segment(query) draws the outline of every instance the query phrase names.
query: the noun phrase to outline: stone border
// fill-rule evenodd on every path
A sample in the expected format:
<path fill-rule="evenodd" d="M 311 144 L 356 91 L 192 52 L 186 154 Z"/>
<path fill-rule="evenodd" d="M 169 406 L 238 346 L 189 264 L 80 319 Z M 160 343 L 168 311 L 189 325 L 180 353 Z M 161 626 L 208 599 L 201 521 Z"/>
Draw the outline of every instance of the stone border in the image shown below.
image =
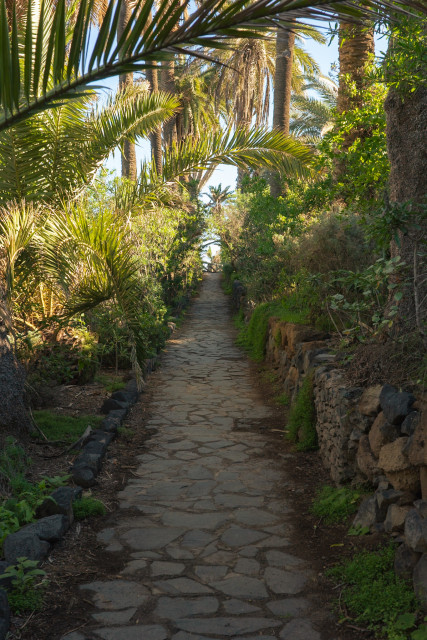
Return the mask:
<path fill-rule="evenodd" d="M 7 536 L 3 544 L 4 560 L 0 560 L 0 574 L 22 557 L 41 562 L 47 557 L 54 543 L 62 539 L 74 521 L 73 502 L 81 497 L 83 488 L 90 488 L 96 484 L 96 477 L 100 471 L 109 445 L 116 436 L 131 407 L 136 403 L 140 395 L 135 378 L 127 383 L 124 389 L 114 392 L 104 402 L 100 411 L 106 415 L 101 424 L 101 428 L 90 433 L 81 451 L 71 468 L 71 477 L 77 488 L 66 486 L 57 488 L 44 501 L 37 510 L 36 514 L 39 519 L 26 525 L 17 531 Z M 0 581 L 0 640 L 5 640 L 9 630 L 11 614 L 6 591 L 11 585 L 11 580 L 4 579 Z M 158 357 L 147 360 L 144 373 L 146 377 L 155 370 Z M 172 335 L 175 327 L 170 327 Z"/>

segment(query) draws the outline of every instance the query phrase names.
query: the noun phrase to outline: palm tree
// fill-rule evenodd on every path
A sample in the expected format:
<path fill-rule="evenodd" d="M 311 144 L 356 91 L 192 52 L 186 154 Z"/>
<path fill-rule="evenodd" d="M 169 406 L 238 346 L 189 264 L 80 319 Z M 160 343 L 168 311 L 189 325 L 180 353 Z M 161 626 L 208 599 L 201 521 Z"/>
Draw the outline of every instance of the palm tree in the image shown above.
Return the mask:
<path fill-rule="evenodd" d="M 220 213 L 223 205 L 231 196 L 231 192 L 228 186 L 223 189 L 221 183 L 217 186 L 210 186 L 208 196 L 210 200 L 209 205 L 211 207 L 212 213 Z"/>
<path fill-rule="evenodd" d="M 245 170 L 263 167 L 287 175 L 306 177 L 311 175 L 311 163 L 314 157 L 312 150 L 301 142 L 287 138 L 280 132 L 253 127 L 248 131 L 244 129 L 236 129 L 218 130 L 199 138 L 188 136 L 178 144 L 165 149 L 162 171 L 159 176 L 154 163 L 145 163 L 142 167 L 138 180 L 135 185 L 123 185 L 118 194 L 117 208 L 121 210 L 132 209 L 137 211 L 143 206 L 147 206 L 153 203 L 164 203 L 170 199 L 170 187 L 180 183 L 184 178 L 197 182 L 199 191 L 203 188 L 215 167 L 221 164 L 229 164 Z"/>
<path fill-rule="evenodd" d="M 332 126 L 333 111 L 336 107 L 337 93 L 338 88 L 334 81 L 320 74 L 318 76 L 305 78 L 306 81 L 302 88 L 301 94 L 291 96 L 291 110 L 290 133 L 306 140 L 314 140 L 318 139 L 328 131 Z M 309 91 L 316 91 L 319 97 L 314 97 L 308 94 Z"/>
<path fill-rule="evenodd" d="M 285 135 L 289 135 L 290 131 L 290 118 L 291 98 L 294 81 L 295 66 L 294 61 L 297 56 L 297 50 L 295 44 L 296 35 L 299 29 L 314 38 L 319 42 L 325 43 L 325 38 L 314 29 L 307 30 L 300 26 L 295 20 L 290 20 L 286 26 L 277 30 L 276 40 L 275 63 L 274 99 L 273 118 L 273 127 L 280 129 Z M 282 192 L 282 186 L 279 176 L 274 173 L 270 177 L 270 192 L 274 197 L 278 197 Z M 320 73 L 317 66 L 311 65 L 311 69 L 305 69 L 306 73 Z"/>
<path fill-rule="evenodd" d="M 56 205 L 64 196 L 75 197 L 89 184 L 104 161 L 117 146 L 123 147 L 127 141 L 133 142 L 136 137 L 145 137 L 173 114 L 179 105 L 178 99 L 163 93 L 151 94 L 136 84 L 107 99 L 103 106 L 98 106 L 92 94 L 69 101 L 59 108 L 43 112 L 0 133 L 0 204 L 13 200 L 42 201 Z"/>
<path fill-rule="evenodd" d="M 136 180 L 137 174 L 136 155 L 135 142 L 129 139 L 124 139 L 121 156 L 122 176 L 132 180 Z M 126 26 L 131 19 L 133 4 L 132 0 L 125 0 L 122 5 L 119 16 L 118 27 L 118 38 L 121 38 L 125 30 Z M 133 85 L 133 73 L 122 73 L 119 77 L 119 90 L 124 91 L 125 90 Z"/>
<path fill-rule="evenodd" d="M 277 67 L 276 50 L 274 41 L 272 37 L 262 40 L 246 38 L 232 43 L 232 48 L 221 53 L 218 59 L 222 64 L 217 73 L 216 102 L 224 101 L 227 111 L 232 122 L 237 126 L 249 129 L 252 123 L 258 126 L 267 124 L 269 115 L 271 90 L 274 86 L 274 95 L 276 101 L 277 89 Z M 315 73 L 319 71 L 317 64 L 307 53 L 301 45 L 301 34 L 297 35 L 298 44 L 295 48 L 295 56 L 293 60 L 291 77 L 293 90 L 299 92 L 301 85 L 300 78 L 304 72 Z M 310 31 L 317 41 L 324 42 L 324 37 L 314 29 Z M 238 183 L 239 185 L 243 176 L 239 170 Z M 280 125 L 273 123 L 276 127 Z"/>

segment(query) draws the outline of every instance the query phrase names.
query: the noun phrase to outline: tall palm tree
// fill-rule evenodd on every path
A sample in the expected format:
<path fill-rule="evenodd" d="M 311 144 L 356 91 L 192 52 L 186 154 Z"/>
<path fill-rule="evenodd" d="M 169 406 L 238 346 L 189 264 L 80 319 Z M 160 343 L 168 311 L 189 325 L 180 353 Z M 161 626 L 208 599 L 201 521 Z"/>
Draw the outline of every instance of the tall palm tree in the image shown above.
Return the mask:
<path fill-rule="evenodd" d="M 217 71 L 218 80 L 216 90 L 217 101 L 223 100 L 233 122 L 237 126 L 249 129 L 253 121 L 256 126 L 267 124 L 270 110 L 270 100 L 271 90 L 274 86 L 275 101 L 277 94 L 277 64 L 275 40 L 271 37 L 263 40 L 245 38 L 232 43 L 232 48 L 221 53 L 219 60 L 224 64 Z M 301 85 L 300 79 L 304 72 L 314 73 L 319 71 L 317 64 L 303 48 L 301 34 L 298 33 L 291 73 L 292 90 L 299 92 Z M 313 29 L 311 34 L 319 41 L 324 43 L 324 38 L 320 33 Z M 240 183 L 243 176 L 239 170 L 238 183 Z M 277 127 L 281 125 L 272 123 Z"/>
<path fill-rule="evenodd" d="M 208 196 L 210 201 L 209 204 L 213 213 L 220 213 L 223 205 L 231 196 L 231 190 L 228 186 L 223 189 L 221 183 L 216 186 L 210 186 Z"/>
<path fill-rule="evenodd" d="M 277 30 L 276 38 L 275 57 L 274 99 L 273 110 L 273 127 L 279 129 L 287 136 L 290 132 L 290 118 L 291 96 L 298 78 L 301 78 L 301 71 L 297 72 L 295 63 L 300 58 L 295 42 L 299 35 L 297 30 L 310 36 L 318 42 L 325 43 L 325 38 L 315 29 L 306 30 L 294 20 L 290 20 L 287 25 Z M 277 198 L 282 192 L 282 186 L 279 175 L 273 173 L 270 177 L 270 193 Z M 311 62 L 310 66 L 306 63 L 303 67 L 303 72 L 312 74 L 320 72 L 319 67 Z"/>
<path fill-rule="evenodd" d="M 132 180 L 135 180 L 137 176 L 137 168 L 135 142 L 128 139 L 126 139 L 123 144 L 121 158 L 122 176 Z M 119 16 L 118 25 L 118 38 L 121 38 L 125 30 L 126 26 L 131 18 L 134 5 L 133 0 L 125 0 L 122 5 Z M 122 73 L 119 77 L 119 90 L 122 92 L 133 85 L 133 73 Z"/>

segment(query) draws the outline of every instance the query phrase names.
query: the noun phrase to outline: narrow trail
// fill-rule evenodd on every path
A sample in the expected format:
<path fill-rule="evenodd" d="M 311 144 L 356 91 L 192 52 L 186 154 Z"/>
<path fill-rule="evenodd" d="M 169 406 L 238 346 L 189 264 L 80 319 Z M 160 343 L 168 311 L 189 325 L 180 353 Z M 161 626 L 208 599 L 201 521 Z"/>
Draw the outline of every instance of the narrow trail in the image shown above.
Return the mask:
<path fill-rule="evenodd" d="M 252 384 L 248 362 L 234 345 L 226 299 L 221 290 L 218 274 L 209 274 L 178 338 L 170 342 L 163 357 L 158 386 L 154 392 L 151 418 L 145 426 L 157 430 L 148 443 L 148 453 L 138 456 L 139 468 L 120 495 L 120 507 L 114 518 L 116 526 L 103 530 L 98 538 L 106 544 L 106 553 L 128 552 L 128 562 L 121 574 L 110 579 L 81 585 L 82 592 L 96 607 L 92 624 L 85 628 L 84 634 L 76 632 L 63 636 L 63 640 L 85 640 L 90 637 L 111 640 L 211 640 L 221 638 L 305 640 L 334 640 L 334 622 L 329 621 L 330 633 L 325 633 L 329 614 L 316 604 L 315 574 L 305 562 L 294 554 L 291 542 L 292 511 L 282 494 L 286 480 L 280 461 L 261 454 L 267 439 L 250 426 L 270 418 L 271 412 Z M 140 515 L 129 517 L 129 508 L 140 511 Z"/>

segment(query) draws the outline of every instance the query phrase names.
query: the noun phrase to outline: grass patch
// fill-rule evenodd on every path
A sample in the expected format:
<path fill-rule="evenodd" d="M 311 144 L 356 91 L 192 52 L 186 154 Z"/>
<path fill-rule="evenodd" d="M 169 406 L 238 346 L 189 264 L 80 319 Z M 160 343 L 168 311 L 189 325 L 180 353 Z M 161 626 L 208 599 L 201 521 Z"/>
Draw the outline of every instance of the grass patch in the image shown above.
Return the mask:
<path fill-rule="evenodd" d="M 100 424 L 103 418 L 103 416 L 87 415 L 76 417 L 64 415 L 60 415 L 48 410 L 39 410 L 33 412 L 33 417 L 36 423 L 50 441 L 55 441 L 59 440 L 70 444 L 78 440 L 85 430 L 89 425 L 93 428 L 97 428 Z"/>
<path fill-rule="evenodd" d="M 117 429 L 117 434 L 122 438 L 129 441 L 134 437 L 135 433 L 135 431 L 128 427 L 122 426 Z"/>
<path fill-rule="evenodd" d="M 100 516 L 105 515 L 106 511 L 105 505 L 99 500 L 95 498 L 91 497 L 82 497 L 81 499 L 77 500 L 73 503 L 73 508 L 74 516 L 76 520 L 82 520 L 89 517 L 94 516 Z"/>
<path fill-rule="evenodd" d="M 315 426 L 315 409 L 313 395 L 313 373 L 311 372 L 305 378 L 290 411 L 286 432 L 286 437 L 296 444 L 297 451 L 308 451 L 317 449 L 318 444 Z"/>
<path fill-rule="evenodd" d="M 283 393 L 275 397 L 275 402 L 280 405 L 286 407 L 290 406 L 290 399 L 288 395 L 284 391 Z"/>
<path fill-rule="evenodd" d="M 124 380 L 123 382 L 122 376 L 114 374 L 107 374 L 104 373 L 95 375 L 95 381 L 103 385 L 106 390 L 111 393 L 122 389 L 126 386 Z"/>
<path fill-rule="evenodd" d="M 268 330 L 268 322 L 270 317 L 276 317 L 281 321 L 296 324 L 306 324 L 308 321 L 308 316 L 306 312 L 298 311 L 289 308 L 289 303 L 286 299 L 281 301 L 275 301 L 261 304 L 256 307 L 247 325 L 239 326 L 240 332 L 237 340 L 237 344 L 245 349 L 253 360 L 259 362 L 264 359 Z"/>
<path fill-rule="evenodd" d="M 326 574 L 338 584 L 344 583 L 340 598 L 340 603 L 345 605 L 352 617 L 352 621 L 359 625 L 363 625 L 376 632 L 377 637 L 385 637 L 391 640 L 406 640 L 408 636 L 408 631 L 415 626 L 416 617 L 415 613 L 418 608 L 418 604 L 414 594 L 406 582 L 396 576 L 393 568 L 395 552 L 395 546 L 391 545 L 374 552 L 363 551 L 357 554 L 351 559 L 327 571 Z M 412 633 L 410 637 L 414 640 L 418 637 L 421 629 Z"/>
<path fill-rule="evenodd" d="M 317 493 L 310 510 L 316 516 L 323 519 L 326 524 L 332 524 L 345 521 L 348 517 L 357 511 L 358 505 L 363 493 L 359 490 L 346 486 L 337 488 L 329 485 L 324 485 Z"/>

